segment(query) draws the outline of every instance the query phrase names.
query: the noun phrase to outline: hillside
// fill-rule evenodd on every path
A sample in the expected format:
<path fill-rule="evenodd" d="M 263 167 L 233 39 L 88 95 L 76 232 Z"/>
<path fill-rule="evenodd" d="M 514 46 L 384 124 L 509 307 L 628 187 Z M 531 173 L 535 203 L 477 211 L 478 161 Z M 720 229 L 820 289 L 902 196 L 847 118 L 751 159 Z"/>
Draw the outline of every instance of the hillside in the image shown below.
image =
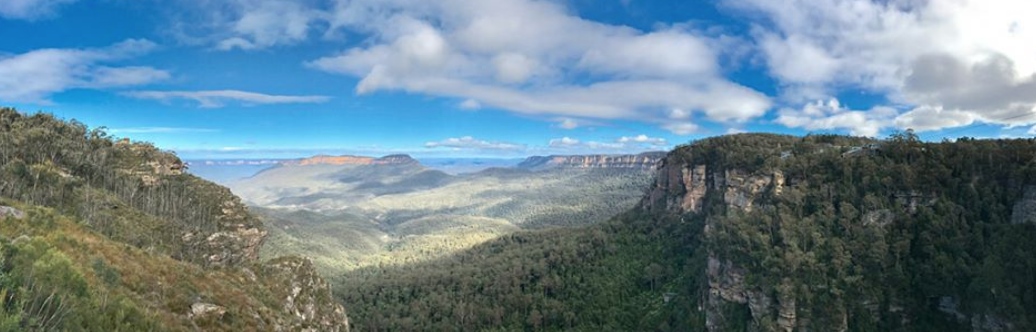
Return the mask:
<path fill-rule="evenodd" d="M 645 193 L 651 180 L 652 168 L 627 167 L 553 168 L 537 171 L 515 168 L 492 168 L 469 174 L 453 175 L 427 168 L 416 162 L 378 164 L 286 164 L 265 170 L 247 179 L 231 183 L 230 187 L 256 208 L 270 226 L 271 237 L 262 253 L 263 258 L 286 254 L 311 257 L 321 272 L 330 277 L 359 267 L 382 265 L 396 265 L 436 259 L 519 230 L 581 225 L 599 222 L 633 207 Z M 403 156 L 391 156 L 392 160 L 413 160 Z"/>
<path fill-rule="evenodd" d="M 677 148 L 666 157 L 651 191 L 635 210 L 605 223 L 559 231 L 523 233 L 504 237 L 437 261 L 396 267 L 371 267 L 344 274 L 338 283 L 343 300 L 352 310 L 355 324 L 367 331 L 424 330 L 516 331 L 1031 331 L 1036 317 L 1036 200 L 1036 140 L 960 140 L 956 142 L 924 143 L 908 132 L 882 141 L 840 136 L 791 136 L 748 134 L 711 138 Z"/>
<path fill-rule="evenodd" d="M 46 114 L 24 115 L 7 108 L 0 109 L 0 212 L 0 246 L 2 253 L 0 286 L 3 304 L 0 330 L 63 331 L 307 331 L 349 331 L 345 310 L 331 299 L 330 286 L 317 275 L 310 261 L 295 257 L 284 257 L 261 262 L 256 258 L 268 231 L 229 190 L 182 172 L 184 165 L 175 155 L 160 151 L 149 144 L 111 138 L 101 130 L 88 130 L 81 123 L 60 121 Z"/>

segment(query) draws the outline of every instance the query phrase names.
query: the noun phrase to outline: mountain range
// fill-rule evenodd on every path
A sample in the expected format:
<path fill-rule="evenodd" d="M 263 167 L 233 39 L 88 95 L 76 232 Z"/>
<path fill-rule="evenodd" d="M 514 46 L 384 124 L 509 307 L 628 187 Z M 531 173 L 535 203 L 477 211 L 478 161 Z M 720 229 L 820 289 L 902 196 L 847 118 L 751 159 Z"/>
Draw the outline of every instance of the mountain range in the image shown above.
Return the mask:
<path fill-rule="evenodd" d="M 0 331 L 876 331 L 1030 331 L 1036 328 L 1036 182 L 1036 139 L 922 141 L 910 131 L 880 139 L 830 135 L 737 134 L 699 140 L 662 155 L 533 157 L 512 166 L 456 175 L 432 169 L 409 157 L 321 157 L 282 162 L 225 188 L 185 172 L 184 161 L 147 143 L 112 138 L 103 131 L 43 114 L 25 115 L 9 108 L 0 113 Z"/>

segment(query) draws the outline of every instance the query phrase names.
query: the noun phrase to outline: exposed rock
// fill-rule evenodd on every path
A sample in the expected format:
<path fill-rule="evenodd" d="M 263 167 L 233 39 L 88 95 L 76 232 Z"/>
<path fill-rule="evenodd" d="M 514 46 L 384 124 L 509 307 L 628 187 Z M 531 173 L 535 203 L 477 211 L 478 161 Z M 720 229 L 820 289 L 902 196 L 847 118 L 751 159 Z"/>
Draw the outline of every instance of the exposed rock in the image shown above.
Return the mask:
<path fill-rule="evenodd" d="M 727 318 L 723 316 L 722 306 L 726 303 L 747 304 L 753 319 L 753 326 L 759 328 L 766 321 L 773 321 L 774 304 L 772 298 L 765 292 L 747 289 L 744 280 L 745 271 L 728 261 L 724 262 L 710 256 L 708 260 L 706 274 L 709 287 L 704 305 L 707 331 L 722 331 L 726 325 Z M 792 324 L 794 324 L 794 304 L 792 300 L 791 305 L 792 315 Z"/>
<path fill-rule="evenodd" d="M 237 198 L 234 197 L 222 203 L 220 214 L 216 219 L 219 227 L 217 231 L 207 234 L 201 231 L 185 233 L 181 238 L 195 251 L 199 250 L 204 256 L 204 263 L 209 266 L 223 266 L 238 265 L 244 262 L 257 260 L 259 249 L 267 234 L 256 219 L 251 215 L 247 211 Z"/>
<path fill-rule="evenodd" d="M 935 195 L 922 193 L 914 190 L 898 192 L 893 195 L 896 202 L 902 206 L 906 206 L 909 213 L 913 214 L 917 212 L 918 207 L 924 206 L 927 207 L 935 204 Z"/>
<path fill-rule="evenodd" d="M 973 332 L 993 332 L 1012 331 L 1014 325 L 998 316 L 990 314 L 981 314 L 979 315 L 975 315 L 971 317 L 971 324 Z"/>
<path fill-rule="evenodd" d="M 862 221 L 863 225 L 868 226 L 873 226 L 883 227 L 891 223 L 895 219 L 895 214 L 891 210 L 885 209 L 881 209 L 877 210 L 866 212 L 862 217 Z"/>
<path fill-rule="evenodd" d="M 635 155 L 568 155 L 536 156 L 530 157 L 517 165 L 517 168 L 532 170 L 542 170 L 556 168 L 628 168 L 651 170 L 656 168 L 660 160 L 665 156 L 665 152 L 647 152 Z"/>
<path fill-rule="evenodd" d="M 226 312 L 226 308 L 214 304 L 198 302 L 191 305 L 190 311 L 187 316 L 192 319 L 221 319 Z"/>
<path fill-rule="evenodd" d="M 789 291 L 787 292 L 782 292 L 779 299 L 780 303 L 777 320 L 777 326 L 779 331 L 788 332 L 794 331 L 797 319 L 796 309 L 796 300 L 794 294 Z"/>
<path fill-rule="evenodd" d="M 293 321 L 279 325 L 276 331 L 303 331 L 344 332 L 349 331 L 348 318 L 343 307 L 333 299 L 329 284 L 318 276 L 311 262 L 306 259 L 295 257 L 282 257 L 269 262 L 262 266 L 265 283 L 270 287 L 283 302 L 283 311 L 294 317 Z"/>
<path fill-rule="evenodd" d="M 959 310 L 959 301 L 956 297 L 950 296 L 943 296 L 938 299 L 938 304 L 937 309 L 941 312 L 950 316 L 960 322 L 970 323 L 973 332 L 996 332 L 1009 331 L 1013 330 L 1013 324 L 993 314 L 983 314 L 969 315 Z"/>
<path fill-rule="evenodd" d="M 0 206 L 0 219 L 10 217 L 16 219 L 22 219 L 25 217 L 25 213 L 23 211 L 7 206 Z"/>
<path fill-rule="evenodd" d="M 699 212 L 704 202 L 704 198 L 706 193 L 706 165 L 699 165 L 689 169 L 685 168 L 682 170 L 683 174 L 681 179 L 686 191 L 680 206 L 684 211 Z"/>
<path fill-rule="evenodd" d="M 1027 223 L 1036 223 L 1036 186 L 1026 186 L 1023 197 L 1014 205 L 1012 213 L 1012 223 L 1018 224 Z"/>

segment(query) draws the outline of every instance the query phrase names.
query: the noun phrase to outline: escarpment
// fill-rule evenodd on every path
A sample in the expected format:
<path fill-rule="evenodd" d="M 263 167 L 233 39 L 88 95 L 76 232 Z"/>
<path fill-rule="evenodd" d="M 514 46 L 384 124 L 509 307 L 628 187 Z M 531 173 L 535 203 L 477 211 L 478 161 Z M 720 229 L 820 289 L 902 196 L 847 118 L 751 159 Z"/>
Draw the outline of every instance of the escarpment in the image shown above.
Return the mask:
<path fill-rule="evenodd" d="M 791 136 L 747 134 L 706 139 L 673 151 L 662 162 L 654 183 L 639 206 L 656 214 L 672 215 L 701 227 L 702 263 L 698 310 L 708 331 L 740 330 L 741 325 L 752 331 L 834 331 L 901 330 L 1024 331 L 1033 327 L 1032 299 L 1002 293 L 1005 288 L 1020 292 L 1035 291 L 1031 283 L 1033 260 L 1034 210 L 1036 144 L 1033 140 L 993 141 L 962 140 L 957 142 L 925 143 L 905 134 L 883 141 L 837 136 Z"/>
<path fill-rule="evenodd" d="M 117 141 L 100 130 L 88 130 L 82 123 L 61 121 L 43 113 L 29 116 L 4 108 L 0 110 L 0 221 L 9 221 L 0 227 L 0 246 L 12 246 L 15 253 L 27 244 L 51 249 L 54 255 L 69 256 L 67 273 L 84 279 L 81 294 L 104 294 L 104 301 L 83 299 L 78 311 L 98 304 L 102 314 L 112 310 L 106 303 L 109 295 L 124 299 L 119 305 L 139 307 L 166 327 L 191 326 L 190 330 L 236 331 L 251 330 L 295 331 L 348 331 L 348 319 L 341 305 L 331 301 L 330 286 L 316 275 L 309 261 L 297 257 L 265 263 L 258 261 L 258 251 L 268 234 L 263 225 L 230 190 L 186 173 L 184 163 L 172 153 L 162 151 L 149 144 L 122 139 Z M 10 296 L 31 296 L 31 289 L 11 289 Z M 293 292 L 291 297 L 272 296 L 281 292 Z M 26 239 L 6 243 L 7 238 Z M 28 207 L 29 213 L 18 207 Z"/>
<path fill-rule="evenodd" d="M 654 169 L 664 155 L 662 152 L 647 152 L 634 155 L 573 155 L 567 156 L 563 155 L 541 156 L 536 156 L 530 157 L 517 165 L 517 169 L 540 170 L 558 168 L 588 168 L 611 169 L 619 168 L 622 169 L 640 169 L 649 170 Z"/>

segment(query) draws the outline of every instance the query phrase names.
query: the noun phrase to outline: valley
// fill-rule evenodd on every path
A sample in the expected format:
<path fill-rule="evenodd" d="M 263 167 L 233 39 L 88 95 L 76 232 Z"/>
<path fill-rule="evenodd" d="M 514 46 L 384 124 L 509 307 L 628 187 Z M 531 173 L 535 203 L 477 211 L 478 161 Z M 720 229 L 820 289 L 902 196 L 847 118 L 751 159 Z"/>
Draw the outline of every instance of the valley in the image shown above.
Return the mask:
<path fill-rule="evenodd" d="M 586 225 L 605 220 L 634 206 L 645 192 L 662 153 L 648 153 L 638 156 L 599 156 L 599 160 L 578 156 L 555 156 L 552 160 L 533 156 L 526 162 L 507 168 L 493 167 L 474 172 L 454 175 L 430 168 L 407 156 L 390 156 L 378 158 L 348 156 L 336 157 L 324 156 L 283 162 L 247 178 L 225 183 L 260 214 L 270 227 L 270 240 L 262 251 L 264 257 L 292 254 L 311 257 L 319 269 L 329 277 L 361 267 L 416 263 L 446 256 L 496 238 L 524 230 Z"/>

